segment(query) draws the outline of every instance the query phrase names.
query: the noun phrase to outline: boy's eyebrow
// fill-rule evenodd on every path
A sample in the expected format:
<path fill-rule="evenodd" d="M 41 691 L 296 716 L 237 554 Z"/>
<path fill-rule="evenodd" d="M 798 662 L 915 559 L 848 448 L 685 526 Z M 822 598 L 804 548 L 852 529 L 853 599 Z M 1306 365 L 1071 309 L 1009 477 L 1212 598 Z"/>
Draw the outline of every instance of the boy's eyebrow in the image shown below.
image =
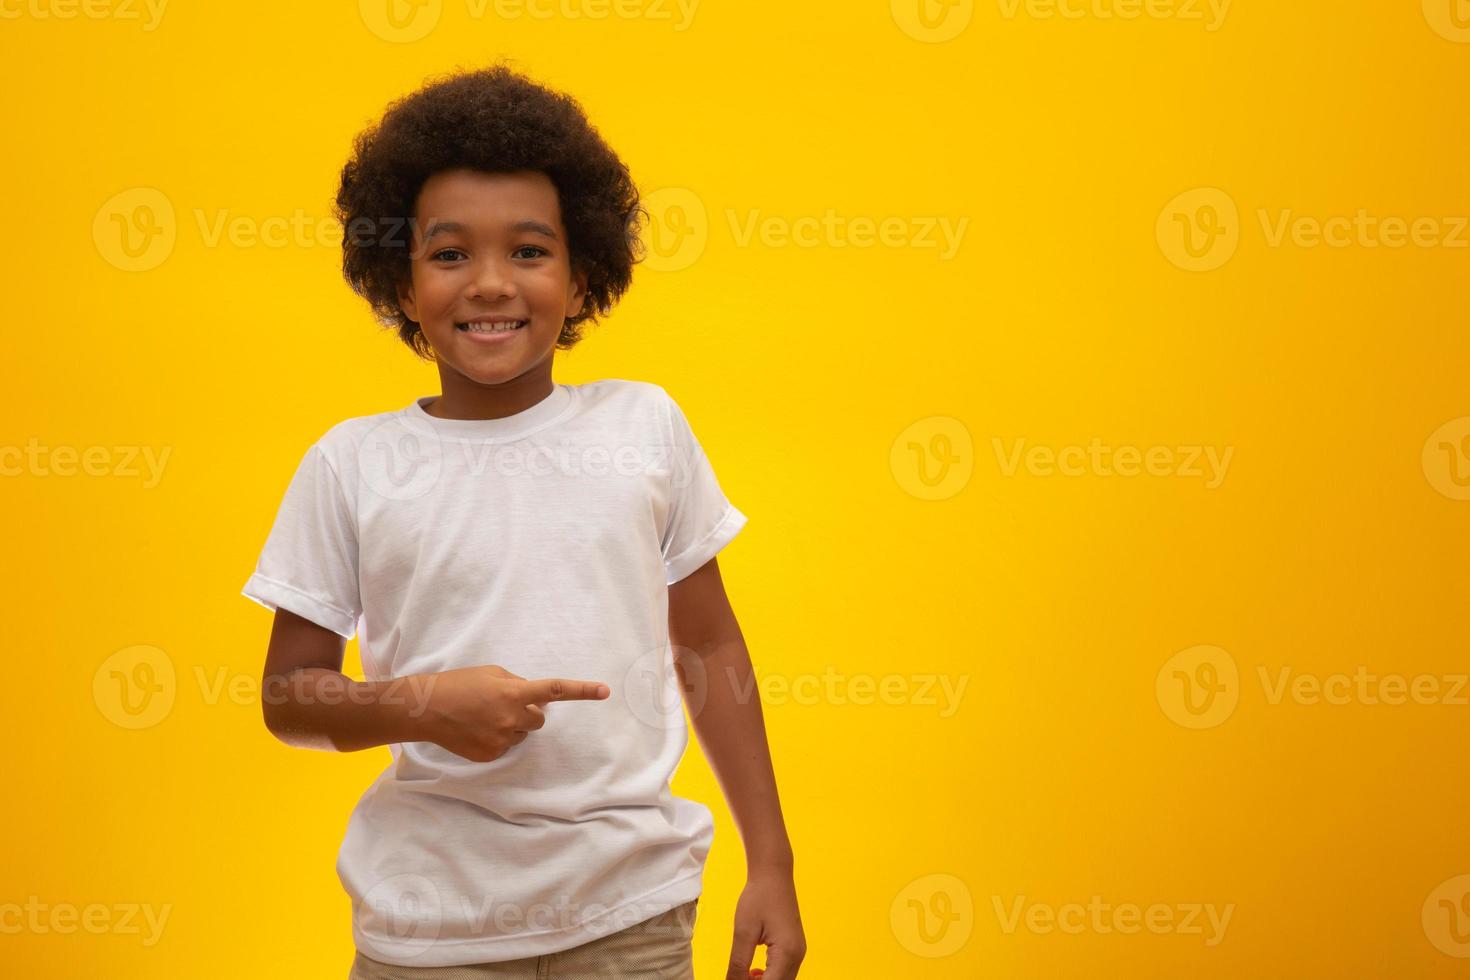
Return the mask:
<path fill-rule="evenodd" d="M 460 222 L 445 220 L 436 220 L 429 225 L 425 235 L 424 242 L 429 241 L 439 234 L 461 233 L 468 234 L 469 230 L 467 226 Z M 526 219 L 515 223 L 511 227 L 512 231 L 537 233 L 554 241 L 559 239 L 553 228 L 542 222 L 531 219 Z"/>

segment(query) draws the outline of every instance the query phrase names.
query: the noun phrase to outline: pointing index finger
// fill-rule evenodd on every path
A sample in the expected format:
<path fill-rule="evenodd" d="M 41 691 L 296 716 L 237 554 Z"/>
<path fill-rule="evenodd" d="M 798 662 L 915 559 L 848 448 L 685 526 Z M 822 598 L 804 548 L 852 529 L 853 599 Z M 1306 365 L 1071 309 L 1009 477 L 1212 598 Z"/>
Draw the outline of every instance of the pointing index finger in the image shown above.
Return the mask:
<path fill-rule="evenodd" d="M 528 681 L 527 692 L 534 703 L 571 700 L 603 700 L 611 694 L 607 685 L 597 682 L 556 678 L 545 678 Z"/>

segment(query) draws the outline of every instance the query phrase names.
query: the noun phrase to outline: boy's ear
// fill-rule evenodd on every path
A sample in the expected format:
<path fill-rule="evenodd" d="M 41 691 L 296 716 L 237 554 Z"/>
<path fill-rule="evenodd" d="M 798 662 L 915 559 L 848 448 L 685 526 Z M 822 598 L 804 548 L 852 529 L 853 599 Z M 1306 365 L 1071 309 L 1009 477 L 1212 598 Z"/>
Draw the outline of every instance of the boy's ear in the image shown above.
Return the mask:
<path fill-rule="evenodd" d="M 588 282 L 588 276 L 585 270 L 573 268 L 569 290 L 566 316 L 570 318 L 580 314 L 585 304 Z"/>
<path fill-rule="evenodd" d="M 399 307 L 407 317 L 415 322 L 420 322 L 416 310 L 416 304 L 413 294 L 412 283 L 410 281 L 397 283 L 397 290 Z"/>

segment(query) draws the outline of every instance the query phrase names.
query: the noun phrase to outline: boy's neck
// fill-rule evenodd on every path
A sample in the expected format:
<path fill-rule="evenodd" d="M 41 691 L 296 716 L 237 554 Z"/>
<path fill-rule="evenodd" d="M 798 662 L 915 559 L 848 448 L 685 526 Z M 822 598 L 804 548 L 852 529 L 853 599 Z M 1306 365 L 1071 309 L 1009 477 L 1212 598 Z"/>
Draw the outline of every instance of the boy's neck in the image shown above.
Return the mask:
<path fill-rule="evenodd" d="M 483 385 L 472 382 L 457 374 L 452 378 L 441 378 L 442 394 L 424 406 L 424 411 L 434 417 L 452 420 L 483 420 L 504 418 L 525 411 L 550 396 L 556 387 L 549 373 L 533 376 L 528 374 L 499 385 Z"/>

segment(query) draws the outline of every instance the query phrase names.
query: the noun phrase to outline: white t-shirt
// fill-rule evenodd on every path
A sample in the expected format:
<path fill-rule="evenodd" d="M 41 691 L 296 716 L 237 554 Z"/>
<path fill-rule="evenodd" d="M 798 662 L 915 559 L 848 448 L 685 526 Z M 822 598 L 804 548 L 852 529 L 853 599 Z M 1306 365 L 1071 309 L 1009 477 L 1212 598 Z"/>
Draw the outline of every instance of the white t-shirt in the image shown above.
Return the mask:
<path fill-rule="evenodd" d="M 671 795 L 669 784 L 689 739 L 668 633 L 667 588 L 708 561 L 744 527 L 747 518 L 727 500 L 684 414 L 660 385 L 609 378 L 579 385 L 558 384 L 547 398 L 514 416 L 488 420 L 445 420 L 427 414 L 420 398 L 401 410 L 341 421 L 309 448 L 289 485 L 245 594 L 270 610 L 283 607 L 349 638 L 358 633 L 364 672 L 369 681 L 494 663 L 528 679 L 555 677 L 606 682 L 612 694 L 602 701 L 548 702 L 545 725 L 490 763 L 471 762 L 427 741 L 392 744 L 392 763 L 362 795 L 348 822 L 336 867 L 353 904 L 354 942 L 365 956 L 397 965 L 446 966 L 513 959 L 564 951 L 698 898 L 714 825 L 707 806 Z"/>

